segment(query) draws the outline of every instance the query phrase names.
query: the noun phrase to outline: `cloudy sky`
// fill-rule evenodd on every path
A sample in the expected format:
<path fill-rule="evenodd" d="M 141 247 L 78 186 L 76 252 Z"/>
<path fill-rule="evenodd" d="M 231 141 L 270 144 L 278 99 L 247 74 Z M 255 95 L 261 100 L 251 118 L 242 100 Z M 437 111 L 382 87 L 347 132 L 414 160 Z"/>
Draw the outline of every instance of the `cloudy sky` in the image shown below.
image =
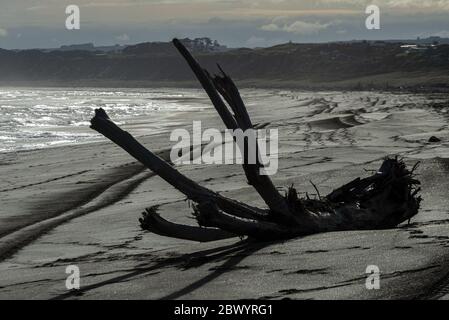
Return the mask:
<path fill-rule="evenodd" d="M 217 40 L 221 43 L 232 47 L 243 46 L 251 47 L 272 45 L 289 41 L 300 42 L 316 42 L 361 39 L 397 39 L 422 37 L 436 35 L 449 37 L 449 0 L 271 0 L 69 0 L 0 0 L 0 48 L 51 48 L 66 44 L 92 42 L 98 45 L 129 44 L 147 41 L 166 41 L 174 37 L 198 37 L 207 36 Z M 381 14 L 381 30 L 367 30 L 365 26 L 365 9 L 371 3 L 379 6 Z M 68 4 L 75 4 L 79 6 L 81 14 L 81 30 L 67 30 L 65 26 L 66 15 L 65 10 Z"/>

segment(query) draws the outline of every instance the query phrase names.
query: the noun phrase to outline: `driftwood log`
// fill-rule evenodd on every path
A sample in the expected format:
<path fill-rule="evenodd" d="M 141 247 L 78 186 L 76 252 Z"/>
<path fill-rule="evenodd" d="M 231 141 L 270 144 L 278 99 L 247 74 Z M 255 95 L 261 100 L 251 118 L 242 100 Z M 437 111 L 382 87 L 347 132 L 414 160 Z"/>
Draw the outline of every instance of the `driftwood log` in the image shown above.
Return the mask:
<path fill-rule="evenodd" d="M 239 236 L 247 236 L 261 240 L 272 240 L 285 239 L 322 232 L 346 230 L 363 230 L 392 228 L 416 215 L 418 211 L 421 198 L 417 195 L 419 182 L 413 175 L 416 166 L 409 170 L 400 158 L 386 158 L 377 172 L 371 176 L 363 179 L 358 178 L 336 189 L 326 196 L 315 199 L 300 199 L 296 190 L 291 186 L 284 196 L 276 189 L 269 176 L 260 174 L 261 163 L 250 164 L 244 161 L 242 166 L 249 184 L 255 189 L 267 205 L 267 209 L 258 208 L 223 196 L 198 184 L 180 173 L 171 165 L 144 147 L 131 135 L 114 124 L 103 109 L 97 109 L 91 123 L 91 127 L 115 143 L 182 193 L 194 203 L 194 213 L 199 227 L 176 224 L 163 219 L 157 212 L 157 207 L 147 208 L 140 220 L 141 227 L 157 234 L 196 241 L 210 241 Z M 201 67 L 179 40 L 174 39 L 173 43 L 187 62 L 208 95 L 217 112 L 228 129 L 249 129 L 253 126 L 244 103 L 236 86 L 232 80 L 220 67 L 221 75 L 212 76 Z"/>

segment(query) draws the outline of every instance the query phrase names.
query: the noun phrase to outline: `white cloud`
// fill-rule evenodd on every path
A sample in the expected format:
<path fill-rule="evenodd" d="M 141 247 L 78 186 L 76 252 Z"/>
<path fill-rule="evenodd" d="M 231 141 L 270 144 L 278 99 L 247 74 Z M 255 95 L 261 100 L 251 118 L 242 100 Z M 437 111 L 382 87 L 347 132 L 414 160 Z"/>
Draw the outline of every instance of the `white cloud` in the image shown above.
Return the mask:
<path fill-rule="evenodd" d="M 283 26 L 285 27 L 285 31 L 294 33 L 299 34 L 313 34 L 327 28 L 330 24 L 321 24 L 317 22 L 311 23 L 309 23 L 301 21 L 295 21 L 295 22 L 288 26 Z"/>
<path fill-rule="evenodd" d="M 117 40 L 122 41 L 129 41 L 130 39 L 129 35 L 125 33 L 125 34 L 120 35 L 116 37 Z"/>
<path fill-rule="evenodd" d="M 283 29 L 276 24 L 272 23 L 270 24 L 264 25 L 259 29 L 266 31 L 283 31 L 281 30 Z"/>
<path fill-rule="evenodd" d="M 318 32 L 327 28 L 332 24 L 328 23 L 324 24 L 317 22 L 307 22 L 298 20 L 290 24 L 287 23 L 282 25 L 279 25 L 275 23 L 271 23 L 266 25 L 263 25 L 260 29 L 273 32 L 278 31 L 286 32 L 303 35 L 309 35 L 318 33 Z"/>
<path fill-rule="evenodd" d="M 5 37 L 9 34 L 8 33 L 6 29 L 0 28 L 0 37 Z"/>

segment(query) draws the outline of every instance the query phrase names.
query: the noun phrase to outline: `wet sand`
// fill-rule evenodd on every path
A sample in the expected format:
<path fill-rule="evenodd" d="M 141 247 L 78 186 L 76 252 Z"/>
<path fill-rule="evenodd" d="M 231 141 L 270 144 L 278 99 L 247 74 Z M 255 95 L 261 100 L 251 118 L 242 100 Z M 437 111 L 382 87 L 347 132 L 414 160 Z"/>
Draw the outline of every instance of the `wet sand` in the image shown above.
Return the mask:
<path fill-rule="evenodd" d="M 272 178 L 278 187 L 294 184 L 296 188 L 312 196 L 315 192 L 310 179 L 324 195 L 338 186 L 379 167 L 383 157 L 398 154 L 410 165 L 422 161 L 418 171 L 422 186 L 423 203 L 419 213 L 410 223 L 391 230 L 336 232 L 315 235 L 277 243 L 251 243 L 237 238 L 208 243 L 199 243 L 163 237 L 140 230 L 137 220 L 145 207 L 161 203 L 160 214 L 172 221 L 195 225 L 190 209 L 182 194 L 138 164 L 126 153 L 111 143 L 103 142 L 0 155 L 0 237 L 0 299 L 231 299 L 252 298 L 283 299 L 429 299 L 448 298 L 449 260 L 449 217 L 447 192 L 449 184 L 448 104 L 439 96 L 363 92 L 311 93 L 271 90 L 262 93 L 245 90 L 243 94 L 254 122 L 279 129 L 279 172 Z M 178 167 L 183 173 L 205 186 L 242 201 L 262 206 L 259 196 L 247 185 L 242 169 L 237 165 L 190 165 Z M 170 145 L 167 132 L 157 134 L 145 133 L 143 122 L 125 128 L 136 135 L 144 145 L 166 157 Z M 203 127 L 224 128 L 212 108 L 200 113 L 183 112 L 172 115 L 180 127 L 188 127 L 192 120 L 202 120 Z M 65 267 L 74 264 L 80 267 L 82 289 L 75 294 L 65 288 Z M 365 286 L 367 265 L 377 265 L 381 272 L 380 290 L 367 290 Z M 440 137 L 440 142 L 428 143 L 430 136 Z"/>

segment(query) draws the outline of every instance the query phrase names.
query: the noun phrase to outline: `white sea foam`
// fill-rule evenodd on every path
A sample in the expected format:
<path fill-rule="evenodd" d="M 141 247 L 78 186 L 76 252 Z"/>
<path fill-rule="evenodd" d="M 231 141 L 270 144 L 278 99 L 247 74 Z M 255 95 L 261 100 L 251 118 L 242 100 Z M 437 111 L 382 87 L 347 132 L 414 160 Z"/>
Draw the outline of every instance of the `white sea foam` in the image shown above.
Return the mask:
<path fill-rule="evenodd" d="M 138 118 L 156 122 L 167 112 L 190 110 L 202 110 L 205 106 L 203 99 L 197 90 L 163 89 L 90 89 L 70 90 L 57 88 L 53 89 L 46 88 L 38 89 L 12 89 L 0 88 L 0 152 L 42 148 L 55 145 L 88 142 L 101 137 L 89 128 L 91 118 L 96 108 L 104 108 L 117 123 L 122 125 L 134 121 Z M 184 102 L 188 99 L 188 103 Z"/>

